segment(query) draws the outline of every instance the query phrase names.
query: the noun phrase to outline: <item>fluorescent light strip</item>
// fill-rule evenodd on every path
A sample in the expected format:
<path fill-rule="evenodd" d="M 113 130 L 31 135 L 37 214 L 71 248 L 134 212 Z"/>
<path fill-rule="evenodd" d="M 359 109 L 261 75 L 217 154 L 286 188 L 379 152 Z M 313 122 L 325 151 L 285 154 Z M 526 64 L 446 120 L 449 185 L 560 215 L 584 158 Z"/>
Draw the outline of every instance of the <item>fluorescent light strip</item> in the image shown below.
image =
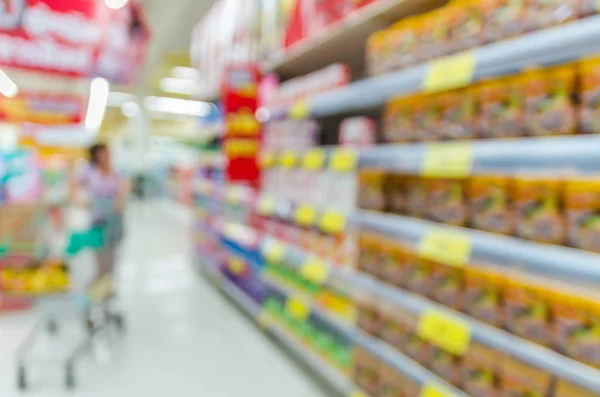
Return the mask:
<path fill-rule="evenodd" d="M 171 69 L 170 75 L 178 79 L 197 81 L 200 77 L 199 73 L 196 69 L 189 67 L 178 66 Z"/>
<path fill-rule="evenodd" d="M 212 103 L 189 100 L 163 97 L 150 96 L 145 98 L 144 103 L 146 107 L 149 111 L 192 116 L 201 116 L 199 117 L 208 116 L 212 112 L 215 107 Z"/>
<path fill-rule="evenodd" d="M 18 93 L 18 88 L 14 81 L 8 77 L 4 71 L 0 70 L 0 93 L 5 96 L 11 98 L 15 97 Z"/>
<path fill-rule="evenodd" d="M 102 78 L 96 78 L 92 80 L 90 88 L 90 94 L 87 112 L 85 121 L 85 125 L 88 130 L 96 131 L 101 127 L 107 107 L 110 90 L 110 85 L 106 79 Z"/>
<path fill-rule="evenodd" d="M 194 95 L 197 91 L 197 86 L 196 82 L 192 80 L 167 77 L 161 79 L 159 83 L 160 89 L 165 92 L 170 93 L 174 93 L 188 95 Z"/>

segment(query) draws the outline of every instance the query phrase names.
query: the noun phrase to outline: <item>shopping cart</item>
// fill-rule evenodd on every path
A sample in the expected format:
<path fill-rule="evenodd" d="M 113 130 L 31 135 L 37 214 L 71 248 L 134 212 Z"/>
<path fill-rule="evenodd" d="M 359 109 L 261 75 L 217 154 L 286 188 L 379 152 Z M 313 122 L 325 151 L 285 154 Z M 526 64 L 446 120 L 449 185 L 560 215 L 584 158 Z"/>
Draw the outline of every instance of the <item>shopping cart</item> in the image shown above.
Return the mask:
<path fill-rule="evenodd" d="M 88 216 L 83 222 L 91 226 L 70 233 L 62 245 L 63 259 L 57 260 L 57 253 L 45 252 L 46 258 L 38 261 L 34 267 L 12 270 L 17 273 L 21 270 L 21 278 L 16 274 L 12 274 L 7 283 L 6 277 L 2 286 L 12 294 L 30 298 L 39 314 L 36 323 L 17 351 L 17 385 L 22 391 L 30 386 L 30 366 L 42 361 L 63 366 L 65 386 L 70 390 L 76 386 L 76 366 L 93 345 L 95 339 L 100 333 L 114 329 L 122 332 L 125 327 L 124 318 L 116 306 L 113 277 L 116 254 L 122 233 L 122 216 L 118 213 L 108 210 L 93 220 Z M 62 333 L 66 333 L 74 328 L 80 329 L 75 339 L 70 334 L 64 339 L 68 341 L 67 346 L 61 346 L 61 356 L 51 359 L 34 355 L 40 350 L 49 351 L 54 343 L 58 343 Z M 8 246 L 6 254 L 10 258 L 11 252 Z M 59 239 L 55 235 L 49 237 L 55 241 Z M 44 350 L 39 348 L 41 344 L 46 346 Z M 83 223 L 81 218 L 76 223 Z"/>

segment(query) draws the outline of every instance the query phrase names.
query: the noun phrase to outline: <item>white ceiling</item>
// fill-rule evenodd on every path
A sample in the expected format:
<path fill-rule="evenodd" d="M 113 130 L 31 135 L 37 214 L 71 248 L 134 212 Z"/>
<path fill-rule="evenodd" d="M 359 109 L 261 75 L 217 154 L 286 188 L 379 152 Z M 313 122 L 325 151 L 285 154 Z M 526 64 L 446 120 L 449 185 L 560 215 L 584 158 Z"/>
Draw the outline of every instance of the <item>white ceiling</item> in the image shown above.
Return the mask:
<path fill-rule="evenodd" d="M 141 0 L 145 8 L 147 17 L 151 27 L 152 36 L 140 83 L 145 85 L 149 74 L 161 60 L 165 53 L 182 52 L 188 52 L 190 47 L 190 42 L 192 31 L 197 22 L 203 17 L 210 8 L 217 0 Z"/>

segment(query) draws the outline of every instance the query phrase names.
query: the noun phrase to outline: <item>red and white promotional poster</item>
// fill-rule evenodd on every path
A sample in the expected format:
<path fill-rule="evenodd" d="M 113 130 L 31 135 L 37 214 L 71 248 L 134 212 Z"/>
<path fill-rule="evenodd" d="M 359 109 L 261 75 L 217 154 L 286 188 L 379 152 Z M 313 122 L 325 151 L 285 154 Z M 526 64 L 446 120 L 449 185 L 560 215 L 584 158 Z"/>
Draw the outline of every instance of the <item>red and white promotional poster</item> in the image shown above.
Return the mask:
<path fill-rule="evenodd" d="M 130 68 L 131 57 L 138 59 L 143 50 L 137 48 L 147 41 L 147 28 L 136 31 L 135 26 L 141 26 L 140 12 L 135 2 L 120 10 L 110 10 L 103 1 L 93 0 L 0 0 L 0 66 L 56 73 L 77 77 L 89 77 L 106 74 L 115 82 L 127 81 L 131 76 L 121 76 L 124 70 L 129 70 L 124 64 L 117 67 L 109 59 L 120 59 Z M 125 54 L 124 46 L 133 54 Z"/>

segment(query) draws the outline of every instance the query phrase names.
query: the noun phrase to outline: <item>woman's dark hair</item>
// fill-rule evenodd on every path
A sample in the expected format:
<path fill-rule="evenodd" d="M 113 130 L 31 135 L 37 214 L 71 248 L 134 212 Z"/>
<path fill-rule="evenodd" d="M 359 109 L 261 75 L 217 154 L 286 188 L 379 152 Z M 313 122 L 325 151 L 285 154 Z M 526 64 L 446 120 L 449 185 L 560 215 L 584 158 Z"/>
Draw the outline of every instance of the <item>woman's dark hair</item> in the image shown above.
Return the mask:
<path fill-rule="evenodd" d="M 102 143 L 98 143 L 93 145 L 89 148 L 89 160 L 92 165 L 97 166 L 99 162 L 98 158 L 100 152 L 107 150 L 107 148 L 106 144 Z"/>

